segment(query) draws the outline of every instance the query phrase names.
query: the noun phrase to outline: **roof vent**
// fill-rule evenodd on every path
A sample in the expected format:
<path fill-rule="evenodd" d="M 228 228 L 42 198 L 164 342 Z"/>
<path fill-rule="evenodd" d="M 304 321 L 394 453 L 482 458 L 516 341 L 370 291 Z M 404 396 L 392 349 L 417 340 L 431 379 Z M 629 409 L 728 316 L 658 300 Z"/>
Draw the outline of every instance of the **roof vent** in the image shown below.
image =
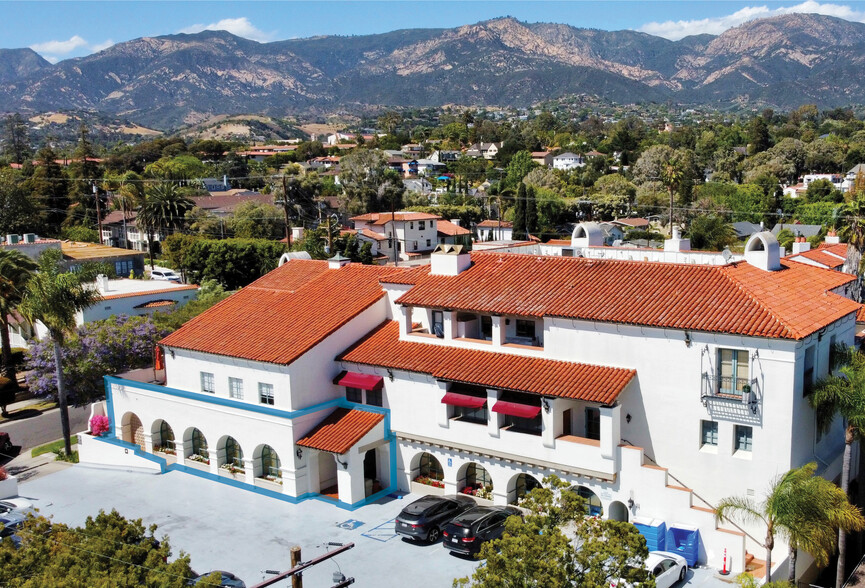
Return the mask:
<path fill-rule="evenodd" d="M 829 231 L 826 236 L 824 242 L 828 245 L 840 244 L 840 239 L 835 231 Z"/>
<path fill-rule="evenodd" d="M 805 237 L 797 237 L 792 245 L 792 255 L 803 253 L 810 250 L 810 244 Z"/>
<path fill-rule="evenodd" d="M 36 234 L 32 233 L 27 233 L 23 235 L 24 241 L 26 243 L 35 243 L 37 239 L 37 238 Z"/>
<path fill-rule="evenodd" d="M 19 241 L 19 235 L 15 234 L 8 234 L 6 238 L 6 243 L 9 244 L 17 244 Z"/>
<path fill-rule="evenodd" d="M 455 276 L 471 266 L 471 258 L 470 254 L 462 245 L 446 244 L 438 244 L 431 255 L 431 275 L 438 275 Z"/>
<path fill-rule="evenodd" d="M 576 248 L 595 247 L 599 247 L 604 245 L 604 233 L 599 224 L 592 222 L 584 222 L 577 225 L 572 232 L 571 241 L 571 246 Z"/>
<path fill-rule="evenodd" d="M 746 244 L 744 249 L 745 261 L 751 265 L 766 271 L 774 271 L 782 269 L 780 262 L 780 247 L 776 237 L 767 231 L 753 234 Z"/>
<path fill-rule="evenodd" d="M 351 263 L 350 258 L 343 257 L 339 252 L 336 255 L 328 259 L 328 265 L 329 269 L 338 269 L 342 267 Z"/>
<path fill-rule="evenodd" d="M 681 233 L 681 229 L 678 227 L 673 227 L 672 232 L 672 237 L 664 241 L 664 251 L 673 252 L 690 251 L 691 247 L 690 243 L 690 239 L 682 238 Z"/>

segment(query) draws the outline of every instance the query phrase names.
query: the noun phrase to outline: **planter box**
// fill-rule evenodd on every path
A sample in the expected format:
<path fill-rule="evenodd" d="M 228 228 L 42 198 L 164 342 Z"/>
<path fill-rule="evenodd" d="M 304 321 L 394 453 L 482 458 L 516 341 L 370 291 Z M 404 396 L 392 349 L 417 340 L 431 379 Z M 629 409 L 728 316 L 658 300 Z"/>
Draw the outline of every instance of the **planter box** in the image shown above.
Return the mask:
<path fill-rule="evenodd" d="M 275 492 L 280 493 L 284 493 L 283 486 L 284 485 L 274 482 L 261 478 L 254 478 L 254 485 Z"/>
<path fill-rule="evenodd" d="M 0 482 L 0 499 L 6 498 L 10 498 L 18 496 L 18 482 L 16 476 L 9 475 L 6 479 Z"/>
<path fill-rule="evenodd" d="M 184 465 L 196 469 L 207 472 L 210 472 L 210 465 L 205 463 L 193 460 L 187 458 L 184 461 Z"/>
<path fill-rule="evenodd" d="M 168 466 L 177 462 L 177 456 L 174 454 L 169 454 L 161 452 L 154 452 L 154 454 L 165 459 Z"/>
<path fill-rule="evenodd" d="M 411 493 L 421 495 L 432 495 L 439 496 L 444 495 L 445 489 L 432 486 L 412 481 L 410 487 Z"/>
<path fill-rule="evenodd" d="M 242 482 L 246 482 L 246 474 L 244 471 L 240 471 L 235 474 L 233 474 L 229 471 L 223 468 L 219 468 L 218 472 L 220 476 L 225 477 L 231 478 Z"/>

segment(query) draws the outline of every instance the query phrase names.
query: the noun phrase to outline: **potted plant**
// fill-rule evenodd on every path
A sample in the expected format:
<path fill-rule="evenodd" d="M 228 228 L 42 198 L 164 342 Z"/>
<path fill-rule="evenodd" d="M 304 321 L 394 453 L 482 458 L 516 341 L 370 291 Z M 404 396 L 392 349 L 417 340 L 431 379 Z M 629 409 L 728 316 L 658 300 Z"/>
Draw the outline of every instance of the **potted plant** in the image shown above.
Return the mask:
<path fill-rule="evenodd" d="M 104 415 L 94 415 L 89 422 L 90 432 L 92 436 L 104 437 L 110 432 L 110 421 L 108 417 Z"/>

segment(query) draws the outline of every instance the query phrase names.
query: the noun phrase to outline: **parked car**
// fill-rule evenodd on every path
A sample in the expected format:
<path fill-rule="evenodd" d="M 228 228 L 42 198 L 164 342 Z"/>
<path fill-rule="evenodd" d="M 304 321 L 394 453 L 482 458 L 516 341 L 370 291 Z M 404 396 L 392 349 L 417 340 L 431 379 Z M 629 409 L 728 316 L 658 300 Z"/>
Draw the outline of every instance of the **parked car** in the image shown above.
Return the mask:
<path fill-rule="evenodd" d="M 397 517 L 395 523 L 395 532 L 413 540 L 421 540 L 435 543 L 440 537 L 442 528 L 454 518 L 476 505 L 474 499 L 465 495 L 435 496 L 430 495 L 419 498 L 404 508 Z"/>
<path fill-rule="evenodd" d="M 686 560 L 681 556 L 674 553 L 662 551 L 651 551 L 648 555 L 645 561 L 644 568 L 652 574 L 655 580 L 656 588 L 669 588 L 673 586 L 678 582 L 683 582 L 687 574 L 688 566 Z M 631 584 L 621 580 L 617 581 L 613 580 L 610 584 L 610 588 L 633 588 Z"/>
<path fill-rule="evenodd" d="M 181 282 L 181 277 L 171 270 L 152 270 L 151 272 L 150 279 L 154 280 L 158 280 L 176 282 Z"/>
<path fill-rule="evenodd" d="M 10 537 L 16 546 L 20 546 L 21 541 L 16 532 L 23 524 L 26 519 L 26 515 L 25 514 L 13 511 L 0 515 L 0 539 Z"/>
<path fill-rule="evenodd" d="M 521 512 L 518 508 L 510 506 L 479 506 L 469 510 L 452 520 L 445 528 L 443 532 L 443 547 L 451 551 L 469 555 L 478 554 L 483 543 L 499 538 L 503 535 L 506 521 L 510 516 L 521 516 Z"/>
<path fill-rule="evenodd" d="M 218 573 L 221 575 L 219 586 L 234 588 L 246 588 L 246 584 L 235 575 L 229 572 L 220 570 L 216 570 L 197 576 L 192 582 L 193 585 L 201 583 L 211 574 Z M 208 586 L 213 585 L 208 583 Z"/>
<path fill-rule="evenodd" d="M 33 504 L 28 500 L 20 498 L 9 498 L 0 500 L 0 517 L 11 512 L 18 512 L 24 514 L 28 511 L 33 510 Z"/>

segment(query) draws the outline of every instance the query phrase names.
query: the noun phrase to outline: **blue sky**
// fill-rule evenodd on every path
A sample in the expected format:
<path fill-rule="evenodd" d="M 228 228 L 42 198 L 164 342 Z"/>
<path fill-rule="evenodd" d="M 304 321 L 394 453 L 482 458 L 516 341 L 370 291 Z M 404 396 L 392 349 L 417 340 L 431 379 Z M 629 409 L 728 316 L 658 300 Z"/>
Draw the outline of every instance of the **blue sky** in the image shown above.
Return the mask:
<path fill-rule="evenodd" d="M 804 2 L 753 2 L 696 0 L 684 1 L 520 1 L 394 0 L 373 2 L 316 0 L 192 2 L 119 0 L 82 2 L 61 1 L 0 2 L 3 17 L 0 21 L 0 48 L 31 47 L 51 62 L 93 53 L 117 43 L 140 37 L 199 31 L 205 29 L 223 29 L 260 42 L 319 35 L 357 35 L 378 33 L 405 28 L 454 27 L 496 17 L 509 15 L 528 22 L 552 22 L 609 30 L 634 29 L 675 40 L 690 34 L 707 33 L 717 34 L 751 19 L 792 12 L 816 12 L 865 23 L 865 0 L 837 3 L 808 0 Z"/>

